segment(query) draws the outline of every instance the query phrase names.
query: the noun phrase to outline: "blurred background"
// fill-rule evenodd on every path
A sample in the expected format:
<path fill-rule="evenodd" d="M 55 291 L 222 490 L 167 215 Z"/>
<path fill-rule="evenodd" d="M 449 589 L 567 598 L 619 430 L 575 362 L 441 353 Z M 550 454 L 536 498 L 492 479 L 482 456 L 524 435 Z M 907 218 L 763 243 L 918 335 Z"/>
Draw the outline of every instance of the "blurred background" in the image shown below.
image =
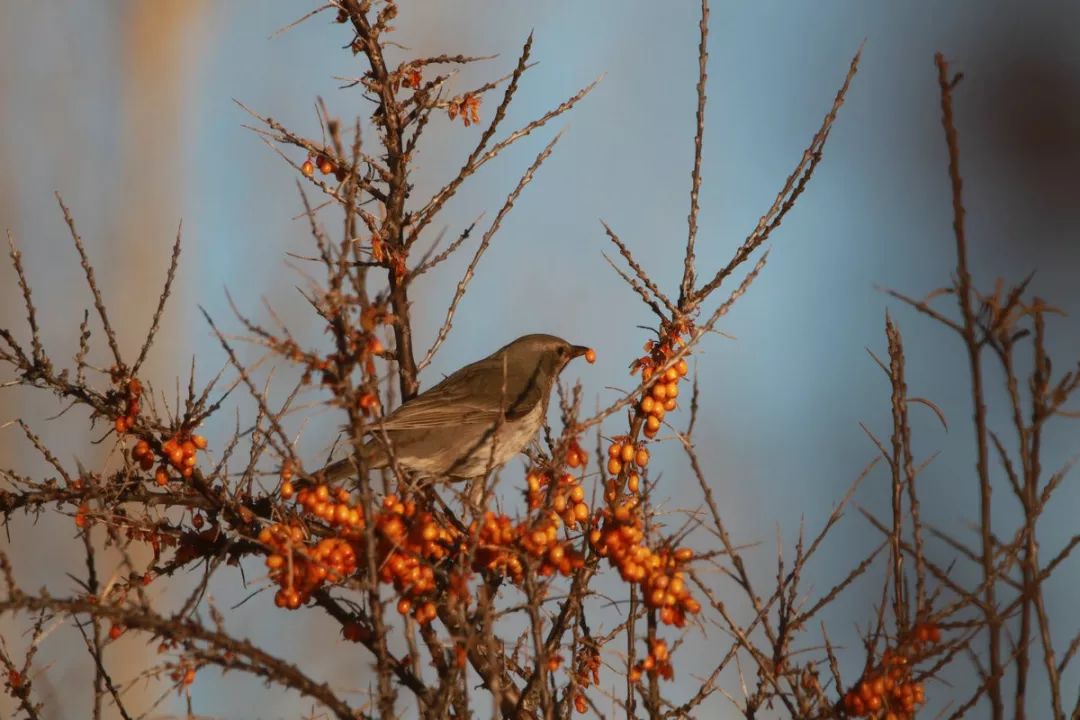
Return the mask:
<path fill-rule="evenodd" d="M 881 286 L 919 296 L 948 283 L 954 260 L 949 189 L 933 53 L 940 49 L 965 77 L 955 94 L 973 273 L 982 287 L 1037 271 L 1031 289 L 1065 311 L 1077 310 L 1080 212 L 1080 46 L 1075 41 L 1077 9 L 1051 2 L 820 2 L 713 2 L 698 268 L 706 278 L 727 261 L 774 197 L 827 111 L 853 54 L 865 40 L 864 60 L 811 185 L 772 240 L 769 264 L 752 288 L 694 358 L 704 392 L 696 439 L 735 541 L 747 545 L 763 587 L 773 578 L 778 536 L 789 557 L 802 521 L 813 534 L 875 451 L 858 425 L 889 435 L 889 383 L 864 350 L 885 353 L 884 318 L 889 309 L 906 339 L 909 389 L 943 408 L 949 432 L 921 407 L 912 408 L 917 461 L 940 452 L 921 477 L 925 519 L 972 542 L 977 509 L 966 358 L 958 339 L 884 296 Z M 292 170 L 242 125 L 251 121 L 234 99 L 310 138 L 320 136 L 313 103 L 320 95 L 342 119 L 371 112 L 358 91 L 338 88 L 362 69 L 344 47 L 351 36 L 326 12 L 281 35 L 270 36 L 310 7 L 274 0 L 87 3 L 0 3 L 0 222 L 22 250 L 42 316 L 45 343 L 57 358 L 71 358 L 88 295 L 53 191 L 63 194 L 84 238 L 125 348 L 134 353 L 151 319 L 178 225 L 183 221 L 184 249 L 177 290 L 146 375 L 168 394 L 194 358 L 203 382 L 223 366 L 224 355 L 196 308 L 201 304 L 227 331 L 240 331 L 224 297 L 226 287 L 246 314 L 265 320 L 264 299 L 297 328 L 310 316 L 295 287 L 305 284 L 286 252 L 311 252 Z M 465 297 L 448 341 L 423 379 L 425 385 L 525 332 L 552 332 L 598 349 L 598 363 L 573 367 L 593 405 L 632 385 L 625 365 L 639 353 L 651 315 L 603 261 L 612 250 L 598 221 L 606 220 L 665 289 L 676 294 L 686 233 L 699 7 L 689 2 L 500 3 L 462 1 L 403 5 L 394 39 L 418 53 L 498 54 L 452 81 L 454 93 L 511 70 L 527 35 L 535 31 L 534 60 L 504 128 L 520 126 L 604 73 L 603 82 L 577 109 L 484 168 L 447 207 L 437 228 L 454 237 L 482 212 L 489 222 L 518 177 L 557 129 L 568 132 L 507 219 Z M 232 629 L 302 661 L 302 667 L 358 693 L 367 691 L 369 659 L 309 613 L 276 613 L 264 592 L 229 614 Z M 44 422 L 60 409 L 49 395 L 1 390 L 0 464 L 24 473 L 42 472 L 42 464 L 11 419 L 26 418 L 65 462 L 102 465 L 107 449 L 88 443 L 84 417 Z M 72 592 L 66 571 L 82 572 L 72 524 L 27 518 L 13 523 L 0 543 L 34 543 L 15 557 L 25 587 Z M 190 706 L 196 714 L 227 718 L 293 718 L 311 710 L 310 703 L 243 678 L 205 671 L 197 679 Z M 84 717 L 91 695 L 87 659 L 77 633 L 59 627 L 38 656 L 51 666 L 35 685 L 50 718 Z M 880 571 L 846 592 L 823 618 L 852 678 L 863 666 L 857 631 L 870 623 L 880 593 Z M 815 561 L 807 599 L 812 603 L 880 539 L 856 511 L 843 519 Z M 418 200 L 453 176 L 480 131 L 439 119 L 414 172 Z M 414 294 L 419 349 L 430 346 L 467 256 L 422 279 Z M 674 696 L 690 695 L 730 640 L 715 626 L 677 654 Z M 665 506 L 695 509 L 701 495 L 674 444 L 655 452 Z M 1080 576 L 1073 561 L 1051 582 L 1049 603 L 1059 653 L 1078 630 L 1073 605 Z M 1050 556 L 1076 531 L 1077 482 L 1069 481 L 1050 510 L 1039 542 Z M 109 653 L 118 675 L 129 681 L 154 662 L 154 646 L 126 636 Z M 927 689 L 930 713 L 965 699 L 973 681 L 962 667 Z M 1049 325 L 1056 371 L 1080 358 L 1076 320 L 1065 317 Z M 1047 437 L 1044 468 L 1054 471 L 1078 450 L 1076 426 L 1059 420 Z M 9 266 L 0 267 L 0 325 L 24 331 L 24 314 Z M 257 563 L 244 587 L 223 572 L 211 592 L 215 604 L 229 609 L 260 586 Z M 885 508 L 887 479 L 881 469 L 865 481 L 856 498 L 872 511 Z M 998 376 L 990 370 L 991 426 L 1009 430 Z M 1015 521 L 1015 503 L 996 466 L 995 517 Z M 187 713 L 187 699 L 170 693 L 150 714 L 167 718 Z M 24 626 L 3 618 L 0 625 L 13 652 L 25 645 Z M 712 718 L 738 715 L 718 694 L 703 708 Z M 129 692 L 151 704 L 161 691 L 137 680 Z M 1075 668 L 1062 679 L 1070 708 L 1079 677 Z M 1031 717 L 1047 716 L 1040 675 Z M 715 575 L 722 597 L 739 602 L 731 580 Z M 308 430 L 311 452 L 324 451 L 330 439 Z M 332 429 L 336 420 L 320 410 L 312 427 Z M 936 546 L 934 560 L 947 565 L 956 555 Z M 486 123 L 496 98 L 489 95 L 480 112 Z M 314 328 L 300 337 L 315 345 L 322 337 Z M 726 675 L 727 688 L 738 695 L 737 675 Z M 961 560 L 956 576 L 976 582 Z"/>

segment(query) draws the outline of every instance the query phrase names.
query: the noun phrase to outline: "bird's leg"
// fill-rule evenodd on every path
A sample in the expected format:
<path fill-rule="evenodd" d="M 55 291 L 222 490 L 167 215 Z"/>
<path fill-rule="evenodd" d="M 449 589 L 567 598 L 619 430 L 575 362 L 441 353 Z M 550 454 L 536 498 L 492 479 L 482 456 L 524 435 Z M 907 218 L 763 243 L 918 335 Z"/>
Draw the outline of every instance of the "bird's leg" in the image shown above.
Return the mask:
<path fill-rule="evenodd" d="M 488 475 L 480 475 L 469 479 L 465 498 L 474 517 L 480 517 L 484 509 L 484 503 L 487 493 L 486 480 Z"/>

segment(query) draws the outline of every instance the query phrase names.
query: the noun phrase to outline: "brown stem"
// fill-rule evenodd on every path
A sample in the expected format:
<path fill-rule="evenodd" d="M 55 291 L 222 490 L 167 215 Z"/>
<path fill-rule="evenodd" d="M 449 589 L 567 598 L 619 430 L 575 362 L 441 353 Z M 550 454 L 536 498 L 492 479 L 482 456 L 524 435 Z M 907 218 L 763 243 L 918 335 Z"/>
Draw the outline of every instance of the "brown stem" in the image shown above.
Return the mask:
<path fill-rule="evenodd" d="M 953 225 L 957 258 L 956 292 L 963 320 L 962 334 L 969 358 L 977 449 L 976 467 L 979 485 L 981 560 L 984 578 L 984 597 L 989 649 L 989 676 L 996 679 L 987 689 L 994 720 L 1004 720 L 1004 708 L 1000 684 L 1002 672 L 1001 649 L 1001 620 L 996 609 L 996 589 L 991 509 L 991 488 L 988 464 L 988 446 L 985 402 L 981 362 L 981 346 L 976 335 L 977 323 L 972 300 L 972 283 L 967 260 L 966 236 L 964 220 L 965 212 L 962 200 L 962 179 L 960 174 L 958 137 L 953 118 L 952 91 L 958 78 L 950 77 L 948 63 L 940 52 L 935 55 L 941 99 L 942 120 L 949 156 L 948 169 L 952 191 Z"/>

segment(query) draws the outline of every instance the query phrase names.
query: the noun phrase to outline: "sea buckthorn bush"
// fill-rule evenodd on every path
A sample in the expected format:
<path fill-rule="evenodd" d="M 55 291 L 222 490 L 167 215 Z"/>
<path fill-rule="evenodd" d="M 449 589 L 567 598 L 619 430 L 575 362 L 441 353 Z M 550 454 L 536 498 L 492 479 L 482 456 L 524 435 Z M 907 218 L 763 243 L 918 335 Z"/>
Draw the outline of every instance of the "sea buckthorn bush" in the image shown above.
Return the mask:
<path fill-rule="evenodd" d="M 371 102 L 370 112 L 346 123 L 320 99 L 314 127 L 300 133 L 251 109 L 254 131 L 273 146 L 298 184 L 312 239 L 304 298 L 324 340 L 311 345 L 273 314 L 273 330 L 236 310 L 240 336 L 205 314 L 228 367 L 217 379 L 167 398 L 173 379 L 153 377 L 144 364 L 161 333 L 182 246 L 178 236 L 151 328 L 137 350 L 120 343 L 74 217 L 59 203 L 83 268 L 96 325 L 84 317 L 72 366 L 50 357 L 41 341 L 40 320 L 21 252 L 13 241 L 9 253 L 27 320 L 23 331 L 0 329 L 0 363 L 13 384 L 46 391 L 85 414 L 93 438 L 111 451 L 100 467 L 71 463 L 22 420 L 14 424 L 50 469 L 47 478 L 1 470 L 0 513 L 19 539 L 0 549 L 0 613 L 25 626 L 0 638 L 5 713 L 48 718 L 48 664 L 37 655 L 68 624 L 93 674 L 94 718 L 107 706 L 123 718 L 153 714 L 128 692 L 136 683 L 176 692 L 194 718 L 203 678 L 249 675 L 312 706 L 311 717 L 560 718 L 579 715 L 672 718 L 721 716 L 909 720 L 917 716 L 1024 717 L 1029 686 L 1042 685 L 1048 717 L 1065 719 L 1076 639 L 1067 645 L 1053 631 L 1041 588 L 1078 543 L 1040 557 L 1036 526 L 1065 474 L 1041 475 L 1039 433 L 1066 408 L 1080 373 L 1054 374 L 1046 347 L 1048 304 L 1027 295 L 1027 282 L 980 293 L 969 273 L 952 94 L 958 82 L 939 55 L 938 80 L 953 196 L 957 267 L 949 286 L 921 301 L 893 292 L 896 301 L 957 333 L 970 357 L 977 450 L 978 539 L 974 544 L 924 524 L 920 514 L 920 465 L 912 450 L 909 404 L 937 405 L 908 393 L 900 326 L 886 318 L 887 362 L 891 443 L 870 434 L 880 455 L 863 473 L 887 478 L 886 505 L 858 505 L 880 543 L 832 585 L 814 582 L 819 547 L 854 504 L 852 488 L 812 538 L 799 531 L 794 556 L 766 557 L 728 530 L 724 488 L 697 454 L 694 430 L 709 380 L 695 371 L 695 358 L 766 268 L 765 246 L 810 183 L 860 62 L 856 54 L 828 111 L 795 168 L 727 265 L 701 268 L 696 258 L 711 10 L 702 2 L 689 224 L 678 285 L 665 288 L 610 226 L 604 228 L 622 263 L 612 265 L 654 318 L 644 330 L 613 315 L 611 329 L 645 346 L 614 379 L 561 385 L 546 425 L 526 450 L 524 471 L 511 464 L 462 486 L 401 469 L 389 444 L 387 468 L 369 468 L 364 443 L 377 441 L 388 414 L 420 393 L 482 257 L 520 196 L 555 149 L 557 134 L 532 159 L 486 226 L 433 339 L 418 337 L 412 319 L 434 309 L 418 302 L 413 282 L 464 249 L 479 220 L 438 251 L 431 244 L 443 207 L 480 168 L 575 108 L 596 84 L 585 85 L 529 122 L 511 127 L 507 119 L 535 64 L 531 34 L 515 61 L 459 54 L 419 55 L 395 39 L 395 23 L 424 22 L 424 8 L 383 0 L 334 0 L 301 19 L 323 19 L 360 73 L 342 88 Z M 213 600 L 218 587 L 244 589 L 244 616 L 273 629 L 331 623 L 341 642 L 325 651 L 350 669 L 350 686 L 329 681 L 310 658 L 280 656 L 235 633 L 235 611 Z M 55 530 L 14 524 L 22 516 L 57 516 L 86 561 L 64 591 L 28 589 L 11 560 L 26 553 L 23 536 Z M 460 120 L 469 144 L 447 183 L 422 198 L 412 173 L 432 127 Z M 984 357 L 1001 364 L 1018 436 L 1015 448 L 988 428 L 981 367 Z M 300 439 L 309 417 L 328 409 L 341 426 L 338 452 L 356 471 L 344 481 Z M 991 444 L 1024 518 L 1014 532 L 990 526 Z M 157 648 L 156 659 L 133 677 L 118 677 L 117 650 L 136 642 Z M 858 631 L 839 643 L 824 611 L 842 597 L 856 612 Z M 488 82 L 463 87 L 460 70 L 481 63 L 503 63 Z M 340 238 L 325 230 L 317 212 L 331 205 L 345 218 Z M 701 493 L 696 508 L 668 508 L 675 486 Z M 297 379 L 282 405 L 269 390 L 279 370 Z M 213 421 L 240 394 L 234 431 Z M 940 560 L 942 546 L 968 564 L 962 574 Z M 244 362 L 239 342 L 259 348 L 260 360 Z M 954 669 L 972 657 L 974 685 Z M 1021 352 L 1031 352 L 1029 376 L 1017 372 Z M 588 364 L 606 357 L 602 346 L 583 353 Z M 92 351 L 109 357 L 103 371 L 89 361 Z M 954 315 L 935 303 L 957 299 Z M 170 353 L 184 346 L 166 332 Z"/>

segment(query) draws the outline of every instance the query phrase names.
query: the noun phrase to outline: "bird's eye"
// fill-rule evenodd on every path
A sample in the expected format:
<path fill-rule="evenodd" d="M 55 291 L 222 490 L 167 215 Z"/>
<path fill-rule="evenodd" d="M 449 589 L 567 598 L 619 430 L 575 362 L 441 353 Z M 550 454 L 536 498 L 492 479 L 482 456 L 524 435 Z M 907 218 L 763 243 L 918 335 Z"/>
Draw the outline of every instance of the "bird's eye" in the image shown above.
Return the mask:
<path fill-rule="evenodd" d="M 567 356 L 568 352 L 568 348 L 564 346 L 560 346 L 557 351 L 559 356 L 564 358 Z"/>

